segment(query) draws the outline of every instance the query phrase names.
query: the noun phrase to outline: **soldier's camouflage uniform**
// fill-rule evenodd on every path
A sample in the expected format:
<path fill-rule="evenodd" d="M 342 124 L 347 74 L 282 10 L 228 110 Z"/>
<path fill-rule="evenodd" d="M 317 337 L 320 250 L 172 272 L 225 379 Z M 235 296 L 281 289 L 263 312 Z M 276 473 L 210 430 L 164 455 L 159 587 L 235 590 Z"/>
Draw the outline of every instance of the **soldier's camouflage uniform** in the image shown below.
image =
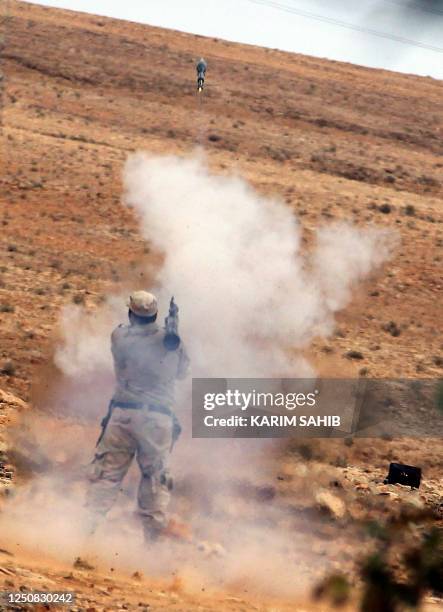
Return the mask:
<path fill-rule="evenodd" d="M 167 351 L 163 345 L 164 332 L 155 322 L 144 325 L 122 325 L 114 330 L 111 339 L 117 385 L 112 400 L 112 414 L 97 448 L 90 475 L 91 484 L 87 498 L 87 506 L 96 516 L 105 515 L 114 503 L 122 482 L 135 456 L 141 471 L 141 479 L 138 491 L 138 509 L 147 537 L 155 537 L 164 526 L 172 481 L 168 472 L 167 463 L 173 439 L 173 418 L 164 412 L 172 411 L 174 399 L 174 380 L 185 378 L 190 363 L 182 343 L 176 351 Z"/>

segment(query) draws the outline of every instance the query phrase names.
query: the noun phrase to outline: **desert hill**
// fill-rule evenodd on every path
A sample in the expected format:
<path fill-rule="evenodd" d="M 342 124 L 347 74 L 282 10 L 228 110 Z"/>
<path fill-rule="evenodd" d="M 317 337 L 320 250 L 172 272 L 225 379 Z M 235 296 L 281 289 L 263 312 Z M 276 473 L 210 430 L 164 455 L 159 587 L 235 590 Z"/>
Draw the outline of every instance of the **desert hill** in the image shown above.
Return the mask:
<path fill-rule="evenodd" d="M 17 417 L 43 388 L 56 337 L 61 306 L 72 303 L 94 310 L 108 293 L 146 284 L 145 269 L 156 266 L 161 256 L 140 236 L 135 218 L 121 203 L 123 164 L 129 152 L 140 149 L 162 154 L 185 154 L 202 147 L 214 172 L 242 174 L 259 192 L 279 197 L 291 207 L 302 226 L 307 249 L 314 229 L 331 220 L 348 220 L 360 225 L 374 223 L 397 232 L 400 241 L 392 261 L 360 288 L 350 305 L 338 315 L 337 328 L 332 338 L 315 340 L 309 355 L 326 372 L 387 378 L 441 378 L 443 363 L 441 300 L 442 296 L 443 84 L 433 79 L 393 73 L 213 39 L 117 20 L 11 1 L 3 19 L 0 206 L 0 416 L 2 428 Z M 381 478 L 389 459 L 421 462 L 431 480 L 420 503 L 436 507 L 441 496 L 441 440 L 402 442 L 378 441 L 371 450 L 358 446 L 314 453 L 319 472 L 331 462 L 331 479 L 347 479 L 344 496 L 367 495 L 367 465 Z M 180 594 L 179 586 L 152 586 L 150 609 L 270 609 L 248 600 L 248 596 L 200 600 Z M 37 566 L 34 559 L 17 562 L 5 559 L 3 577 L 18 587 L 21 581 L 62 585 L 67 570 Z M 114 582 L 112 577 L 95 576 L 100 592 L 95 596 L 89 578 L 82 568 L 71 578 L 91 610 L 106 605 L 106 591 L 128 595 L 134 582 Z M 203 55 L 209 64 L 204 95 L 198 99 L 195 89 L 195 61 Z M 283 496 L 305 476 L 286 464 L 277 494 Z M 386 516 L 395 491 L 384 492 L 389 506 L 373 510 Z M 135 588 L 130 605 L 138 609 L 134 598 L 145 601 Z M 282 610 L 295 608 L 281 602 Z"/>

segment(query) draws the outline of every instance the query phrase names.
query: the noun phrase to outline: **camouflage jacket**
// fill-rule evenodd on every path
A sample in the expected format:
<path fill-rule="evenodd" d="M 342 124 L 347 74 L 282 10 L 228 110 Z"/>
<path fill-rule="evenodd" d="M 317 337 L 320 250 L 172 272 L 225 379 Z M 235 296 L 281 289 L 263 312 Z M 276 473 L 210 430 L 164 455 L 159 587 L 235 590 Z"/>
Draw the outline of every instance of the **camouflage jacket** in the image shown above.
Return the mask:
<path fill-rule="evenodd" d="M 167 351 L 163 345 L 163 340 L 165 332 L 158 327 L 157 323 L 151 323 L 144 326 L 134 325 L 121 325 L 114 330 L 111 337 L 111 345 L 117 384 L 113 400 L 123 402 L 141 402 L 161 404 L 171 408 L 174 401 L 174 394 L 175 380 L 185 378 L 189 368 L 189 359 L 185 348 L 182 342 L 176 351 Z"/>

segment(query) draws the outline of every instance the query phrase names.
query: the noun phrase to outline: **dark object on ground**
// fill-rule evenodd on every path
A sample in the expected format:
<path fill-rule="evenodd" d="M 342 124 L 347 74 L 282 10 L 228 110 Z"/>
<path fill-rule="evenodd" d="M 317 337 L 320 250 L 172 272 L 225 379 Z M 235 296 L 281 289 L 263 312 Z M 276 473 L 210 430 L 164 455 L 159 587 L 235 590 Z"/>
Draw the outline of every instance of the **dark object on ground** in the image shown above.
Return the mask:
<path fill-rule="evenodd" d="M 91 571 L 97 569 L 89 563 L 89 562 L 84 559 L 80 558 L 82 557 L 77 557 L 73 564 L 73 567 L 77 569 L 82 570 Z"/>
<path fill-rule="evenodd" d="M 379 211 L 384 214 L 388 214 L 390 213 L 392 209 L 390 205 L 386 203 L 379 206 Z"/>
<path fill-rule="evenodd" d="M 364 355 L 359 351 L 355 350 L 350 350 L 346 352 L 345 355 L 348 359 L 359 360 L 360 360 L 364 359 Z"/>
<path fill-rule="evenodd" d="M 389 472 L 385 482 L 387 484 L 400 484 L 413 487 L 411 488 L 419 488 L 421 480 L 421 468 L 397 463 L 391 463 L 389 467 Z"/>

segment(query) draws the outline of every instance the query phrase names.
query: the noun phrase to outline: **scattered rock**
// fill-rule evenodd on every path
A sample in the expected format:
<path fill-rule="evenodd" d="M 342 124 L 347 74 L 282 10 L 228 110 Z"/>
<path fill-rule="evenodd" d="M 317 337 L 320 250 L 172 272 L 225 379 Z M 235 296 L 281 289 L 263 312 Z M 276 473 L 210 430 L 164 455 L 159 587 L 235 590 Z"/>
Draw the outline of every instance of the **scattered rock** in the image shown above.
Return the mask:
<path fill-rule="evenodd" d="M 73 564 L 73 567 L 77 569 L 91 571 L 95 569 L 95 567 L 93 566 L 85 560 L 80 557 L 77 557 Z"/>
<path fill-rule="evenodd" d="M 391 322 L 382 325 L 382 329 L 394 337 L 398 337 L 401 333 L 401 331 L 397 324 L 393 321 L 389 321 Z"/>
<path fill-rule="evenodd" d="M 317 492 L 315 496 L 315 500 L 319 506 L 323 509 L 328 511 L 330 515 L 334 517 L 339 519 L 344 517 L 346 510 L 345 504 L 342 499 L 326 490 L 322 490 Z"/>
<path fill-rule="evenodd" d="M 330 486 L 334 488 L 338 488 L 342 489 L 343 487 L 342 483 L 339 480 L 335 479 L 329 483 Z"/>
<path fill-rule="evenodd" d="M 345 353 L 345 357 L 352 360 L 362 360 L 364 359 L 364 355 L 359 351 L 355 350 L 350 350 Z"/>
<path fill-rule="evenodd" d="M 378 208 L 380 212 L 384 214 L 388 214 L 391 212 L 392 208 L 389 204 L 386 203 L 381 205 Z"/>
<path fill-rule="evenodd" d="M 0 390 L 0 407 L 2 404 L 6 404 L 17 410 L 24 410 L 27 406 L 26 402 L 11 393 L 6 393 L 8 392 Z"/>
<path fill-rule="evenodd" d="M 5 362 L 0 372 L 6 376 L 14 376 L 16 371 L 15 366 L 12 361 L 5 361 Z"/>
<path fill-rule="evenodd" d="M 328 354 L 330 354 L 334 352 L 334 350 L 332 346 L 328 345 L 323 345 L 321 349 L 323 353 Z"/>
<path fill-rule="evenodd" d="M 84 304 L 85 302 L 85 297 L 83 294 L 79 293 L 76 293 L 72 298 L 73 303 L 77 305 Z"/>
<path fill-rule="evenodd" d="M 406 216 L 415 216 L 416 212 L 416 211 L 414 206 L 409 204 L 404 207 L 403 211 Z"/>

